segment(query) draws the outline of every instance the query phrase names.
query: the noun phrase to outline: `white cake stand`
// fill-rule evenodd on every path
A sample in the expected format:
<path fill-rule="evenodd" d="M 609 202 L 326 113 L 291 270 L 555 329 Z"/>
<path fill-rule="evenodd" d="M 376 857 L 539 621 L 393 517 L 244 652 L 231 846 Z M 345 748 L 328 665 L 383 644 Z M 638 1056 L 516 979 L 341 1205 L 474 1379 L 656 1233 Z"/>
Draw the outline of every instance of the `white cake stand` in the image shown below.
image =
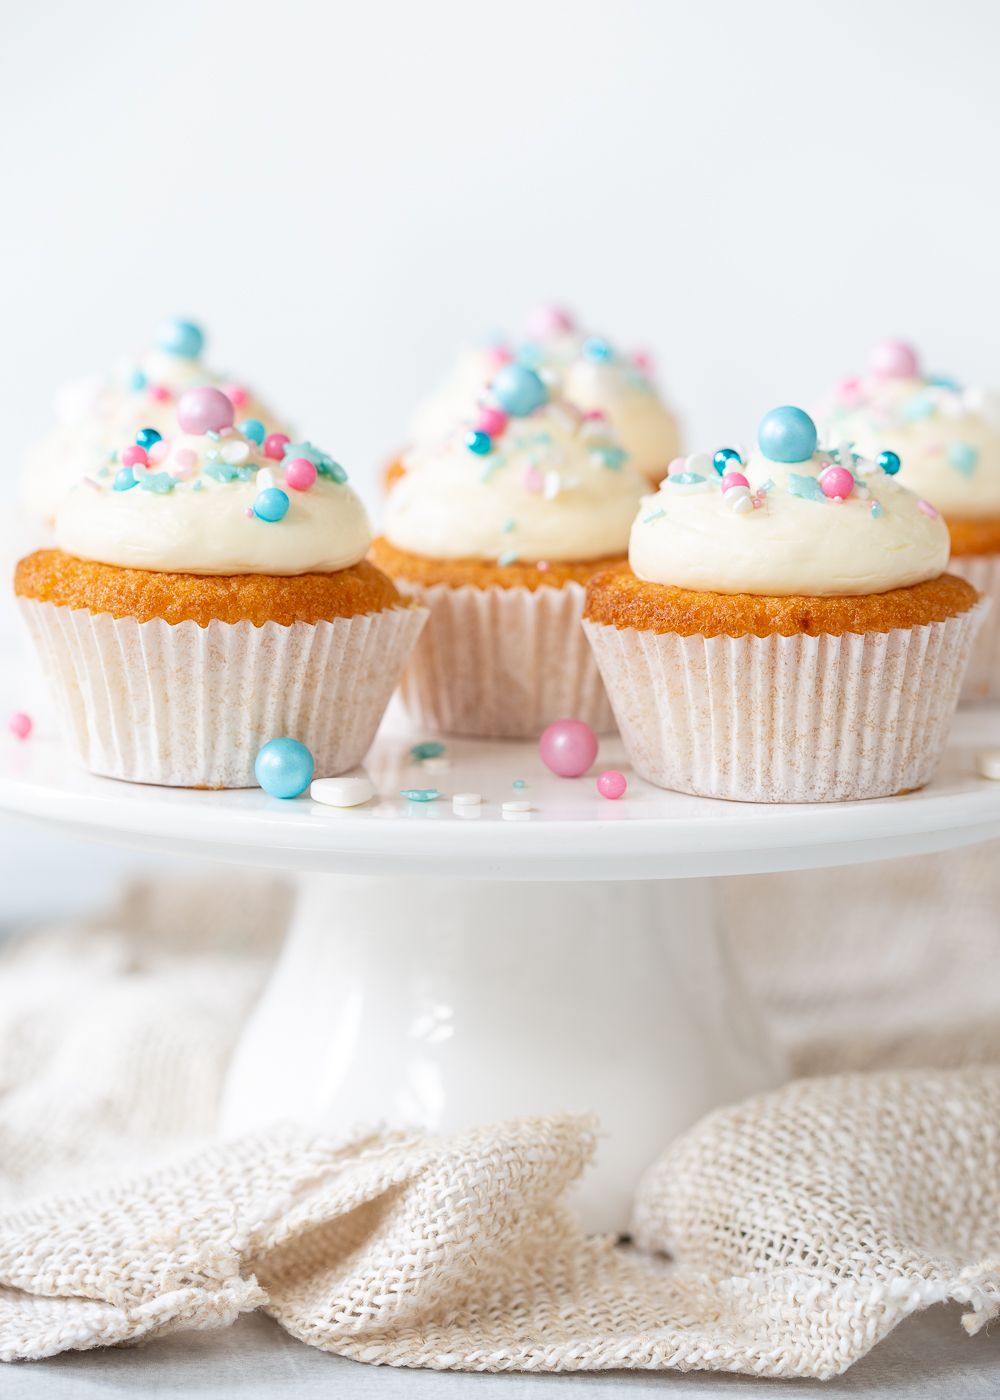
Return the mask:
<path fill-rule="evenodd" d="M 288 1118 L 341 1130 L 381 1122 L 447 1132 L 511 1116 L 567 1110 L 596 1112 L 604 1132 L 596 1166 L 579 1191 L 578 1205 L 587 1228 L 624 1230 L 637 1178 L 673 1136 L 712 1108 L 781 1082 L 783 1072 L 729 959 L 716 913 L 716 879 L 729 874 L 840 865 L 945 849 L 1000 836 L 1000 784 L 976 777 L 975 752 L 1000 745 L 1000 708 L 961 711 L 934 782 L 917 794 L 863 803 L 770 807 L 695 799 L 653 788 L 631 774 L 618 739 L 603 741 L 596 768 L 620 767 L 630 783 L 619 803 L 601 799 L 592 778 L 557 779 L 542 766 L 534 744 L 448 740 L 445 759 L 418 765 L 409 756 L 416 737 L 386 721 L 365 763 L 379 796 L 358 809 L 338 810 L 302 798 L 286 803 L 255 790 L 203 792 L 131 785 L 80 773 L 54 741 L 6 742 L 0 763 L 0 809 L 61 834 L 129 847 L 303 872 L 298 906 L 281 959 L 234 1056 L 222 1111 L 227 1135 Z M 407 801 L 399 790 L 435 787 L 445 796 L 431 803 Z M 452 808 L 452 792 L 482 793 L 479 810 Z M 502 802 L 529 800 L 529 813 L 503 813 Z"/>

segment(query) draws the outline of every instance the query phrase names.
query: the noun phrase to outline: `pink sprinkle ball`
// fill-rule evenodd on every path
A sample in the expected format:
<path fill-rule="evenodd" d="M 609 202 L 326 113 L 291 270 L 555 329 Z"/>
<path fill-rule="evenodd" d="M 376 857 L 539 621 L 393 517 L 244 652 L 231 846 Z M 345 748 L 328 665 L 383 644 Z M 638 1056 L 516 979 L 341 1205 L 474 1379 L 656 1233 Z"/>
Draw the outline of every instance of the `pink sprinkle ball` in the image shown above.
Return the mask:
<path fill-rule="evenodd" d="M 152 399 L 158 402 L 165 402 L 171 397 L 170 392 L 165 386 L 152 384 L 147 386 L 147 391 Z"/>
<path fill-rule="evenodd" d="M 544 487 L 544 481 L 541 475 L 534 466 L 528 465 L 523 469 L 521 480 L 521 485 L 523 489 L 531 493 L 540 493 Z"/>
<path fill-rule="evenodd" d="M 137 465 L 145 467 L 148 462 L 148 456 L 146 451 L 143 447 L 133 444 L 124 449 L 122 453 L 121 460 L 123 467 L 133 467 Z"/>
<path fill-rule="evenodd" d="M 912 378 L 918 375 L 918 358 L 913 349 L 904 342 L 890 339 L 879 343 L 872 348 L 868 358 L 868 367 L 871 374 L 878 378 Z"/>
<path fill-rule="evenodd" d="M 476 431 L 484 433 L 491 437 L 498 436 L 503 432 L 508 420 L 506 415 L 501 409 L 485 406 L 480 409 L 474 426 Z"/>
<path fill-rule="evenodd" d="M 147 451 L 147 457 L 149 462 L 155 464 L 161 463 L 166 457 L 169 451 L 170 445 L 168 441 L 161 439 L 160 441 L 153 443 Z"/>
<path fill-rule="evenodd" d="M 8 717 L 7 730 L 21 740 L 25 740 L 32 731 L 32 719 L 25 712 L 14 712 Z"/>
<path fill-rule="evenodd" d="M 552 305 L 541 305 L 531 311 L 526 320 L 526 331 L 530 340 L 547 340 L 572 331 L 574 325 L 572 316 L 565 309 Z"/>
<path fill-rule="evenodd" d="M 625 777 L 616 770 L 606 770 L 600 774 L 597 780 L 598 790 L 603 797 L 613 800 L 617 800 L 625 793 L 627 785 Z"/>
<path fill-rule="evenodd" d="M 668 477 L 682 473 L 686 471 L 686 457 L 680 456 L 673 459 L 669 464 L 667 470 Z"/>
<path fill-rule="evenodd" d="M 285 484 L 297 491 L 306 491 L 315 483 L 317 476 L 316 466 L 308 459 L 299 457 L 286 462 L 284 466 L 284 476 Z"/>
<path fill-rule="evenodd" d="M 265 438 L 264 445 L 264 453 L 267 458 L 280 461 L 283 457 L 285 445 L 290 441 L 287 435 L 280 433 L 272 433 Z"/>
<path fill-rule="evenodd" d="M 733 487 L 741 486 L 749 488 L 749 484 L 748 480 L 742 473 L 736 472 L 728 472 L 723 475 L 721 482 L 721 487 L 724 492 Z"/>
<path fill-rule="evenodd" d="M 246 403 L 249 396 L 247 390 L 244 386 L 234 383 L 228 383 L 220 386 L 222 393 L 228 398 L 235 408 L 241 407 Z"/>
<path fill-rule="evenodd" d="M 846 499 L 852 492 L 854 485 L 854 476 L 846 467 L 834 466 L 825 471 L 820 478 L 820 484 L 825 495 L 832 498 Z"/>
<path fill-rule="evenodd" d="M 189 390 L 182 395 L 177 404 L 177 416 L 179 425 L 184 432 L 199 435 L 212 431 L 219 432 L 223 429 L 232 427 L 234 422 L 234 407 L 229 398 L 219 389 L 207 386 Z"/>
<path fill-rule="evenodd" d="M 539 741 L 539 752 L 543 762 L 553 772 L 562 777 L 578 777 L 586 773 L 596 759 L 598 751 L 598 740 L 592 729 L 582 721 L 567 719 L 553 722 L 544 731 Z"/>

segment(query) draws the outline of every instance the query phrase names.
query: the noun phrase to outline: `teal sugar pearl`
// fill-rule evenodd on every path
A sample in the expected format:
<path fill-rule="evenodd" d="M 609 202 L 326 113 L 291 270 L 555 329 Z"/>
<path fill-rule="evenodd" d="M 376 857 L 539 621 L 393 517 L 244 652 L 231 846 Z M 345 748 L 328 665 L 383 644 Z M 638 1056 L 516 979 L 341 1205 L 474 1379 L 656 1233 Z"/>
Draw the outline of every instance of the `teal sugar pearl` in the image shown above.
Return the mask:
<path fill-rule="evenodd" d="M 742 461 L 738 452 L 731 448 L 721 448 L 714 454 L 713 461 L 715 469 L 720 476 L 725 475 L 727 471 L 736 469 L 742 466 Z"/>
<path fill-rule="evenodd" d="M 286 737 L 279 737 L 269 741 L 259 750 L 255 762 L 255 775 L 260 786 L 271 796 L 284 799 L 294 798 L 302 794 L 310 785 L 314 771 L 314 761 L 309 749 L 299 741 Z"/>
<path fill-rule="evenodd" d="M 147 427 L 139 430 L 136 435 L 136 444 L 147 450 L 154 444 L 161 440 L 162 435 L 155 428 Z"/>
<path fill-rule="evenodd" d="M 585 340 L 582 347 L 582 354 L 585 359 L 595 363 L 600 363 L 608 361 L 613 358 L 613 351 L 608 342 L 601 338 L 592 336 Z"/>
<path fill-rule="evenodd" d="M 289 507 L 289 498 L 285 492 L 277 488 L 267 488 L 259 493 L 255 500 L 253 509 L 258 518 L 273 523 L 281 520 L 287 512 Z"/>
<path fill-rule="evenodd" d="M 770 460 L 783 463 L 797 463 L 807 461 L 816 450 L 818 436 L 814 422 L 803 410 L 790 406 L 783 406 L 773 410 L 764 417 L 758 429 L 758 444 L 763 455 Z"/>
<path fill-rule="evenodd" d="M 157 330 L 155 340 L 158 348 L 166 352 L 186 358 L 197 358 L 201 352 L 204 340 L 203 333 L 197 325 L 180 319 L 172 319 L 162 322 Z"/>
<path fill-rule="evenodd" d="M 885 450 L 878 455 L 876 462 L 887 474 L 894 475 L 899 472 L 901 464 L 899 456 L 894 452 L 890 450 Z"/>
<path fill-rule="evenodd" d="M 470 451 L 478 455 L 487 455 L 491 449 L 491 440 L 488 434 L 480 431 L 470 431 L 465 438 L 465 444 Z"/>

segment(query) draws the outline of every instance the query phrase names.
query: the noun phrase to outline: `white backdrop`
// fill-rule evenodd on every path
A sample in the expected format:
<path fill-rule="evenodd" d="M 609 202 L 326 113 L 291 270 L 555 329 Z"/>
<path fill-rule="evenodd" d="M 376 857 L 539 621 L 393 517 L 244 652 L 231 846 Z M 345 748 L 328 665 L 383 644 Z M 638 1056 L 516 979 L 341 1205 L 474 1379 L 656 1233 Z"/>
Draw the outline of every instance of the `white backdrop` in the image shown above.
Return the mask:
<path fill-rule="evenodd" d="M 211 361 L 256 385 L 292 422 L 339 457 L 375 507 L 374 471 L 401 439 L 413 404 L 463 344 L 494 328 L 515 328 L 534 301 L 557 297 L 624 346 L 652 348 L 692 449 L 751 434 L 762 413 L 779 402 L 808 403 L 827 382 L 860 366 L 870 341 L 891 333 L 914 338 L 934 368 L 1000 384 L 997 265 L 1000 7 L 990 0 L 658 0 L 509 0 L 489 6 L 470 0 L 224 0 L 141 6 L 121 0 L 8 5 L 0 54 L 3 452 L 0 494 L 11 494 L 20 451 L 49 424 L 52 390 L 68 376 L 102 371 L 124 352 L 144 347 L 161 317 L 186 314 L 207 326 Z"/>

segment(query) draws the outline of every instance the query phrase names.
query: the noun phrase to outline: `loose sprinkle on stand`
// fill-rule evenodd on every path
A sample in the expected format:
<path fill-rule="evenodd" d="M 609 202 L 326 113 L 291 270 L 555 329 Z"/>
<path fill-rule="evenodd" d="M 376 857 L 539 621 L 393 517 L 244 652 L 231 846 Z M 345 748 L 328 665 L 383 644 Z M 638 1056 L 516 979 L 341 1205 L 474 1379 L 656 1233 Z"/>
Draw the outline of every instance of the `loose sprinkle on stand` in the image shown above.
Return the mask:
<path fill-rule="evenodd" d="M 440 791 L 434 787 L 429 789 L 416 789 L 400 790 L 399 795 L 409 800 L 419 802 L 430 802 L 440 797 L 441 795 Z"/>
<path fill-rule="evenodd" d="M 453 805 L 462 807 L 467 806 L 479 806 L 481 803 L 481 795 L 477 793 L 465 792 L 454 794 L 452 799 Z"/>
<path fill-rule="evenodd" d="M 410 748 L 410 756 L 417 762 L 435 758 L 445 753 L 446 745 L 436 741 L 425 741 Z"/>
<path fill-rule="evenodd" d="M 516 789 L 522 789 L 526 787 L 526 781 L 522 779 L 517 779 L 512 782 L 512 787 Z"/>
<path fill-rule="evenodd" d="M 501 804 L 501 809 L 503 813 L 518 812 L 527 812 L 531 810 L 530 802 L 526 801 L 509 801 Z"/>

